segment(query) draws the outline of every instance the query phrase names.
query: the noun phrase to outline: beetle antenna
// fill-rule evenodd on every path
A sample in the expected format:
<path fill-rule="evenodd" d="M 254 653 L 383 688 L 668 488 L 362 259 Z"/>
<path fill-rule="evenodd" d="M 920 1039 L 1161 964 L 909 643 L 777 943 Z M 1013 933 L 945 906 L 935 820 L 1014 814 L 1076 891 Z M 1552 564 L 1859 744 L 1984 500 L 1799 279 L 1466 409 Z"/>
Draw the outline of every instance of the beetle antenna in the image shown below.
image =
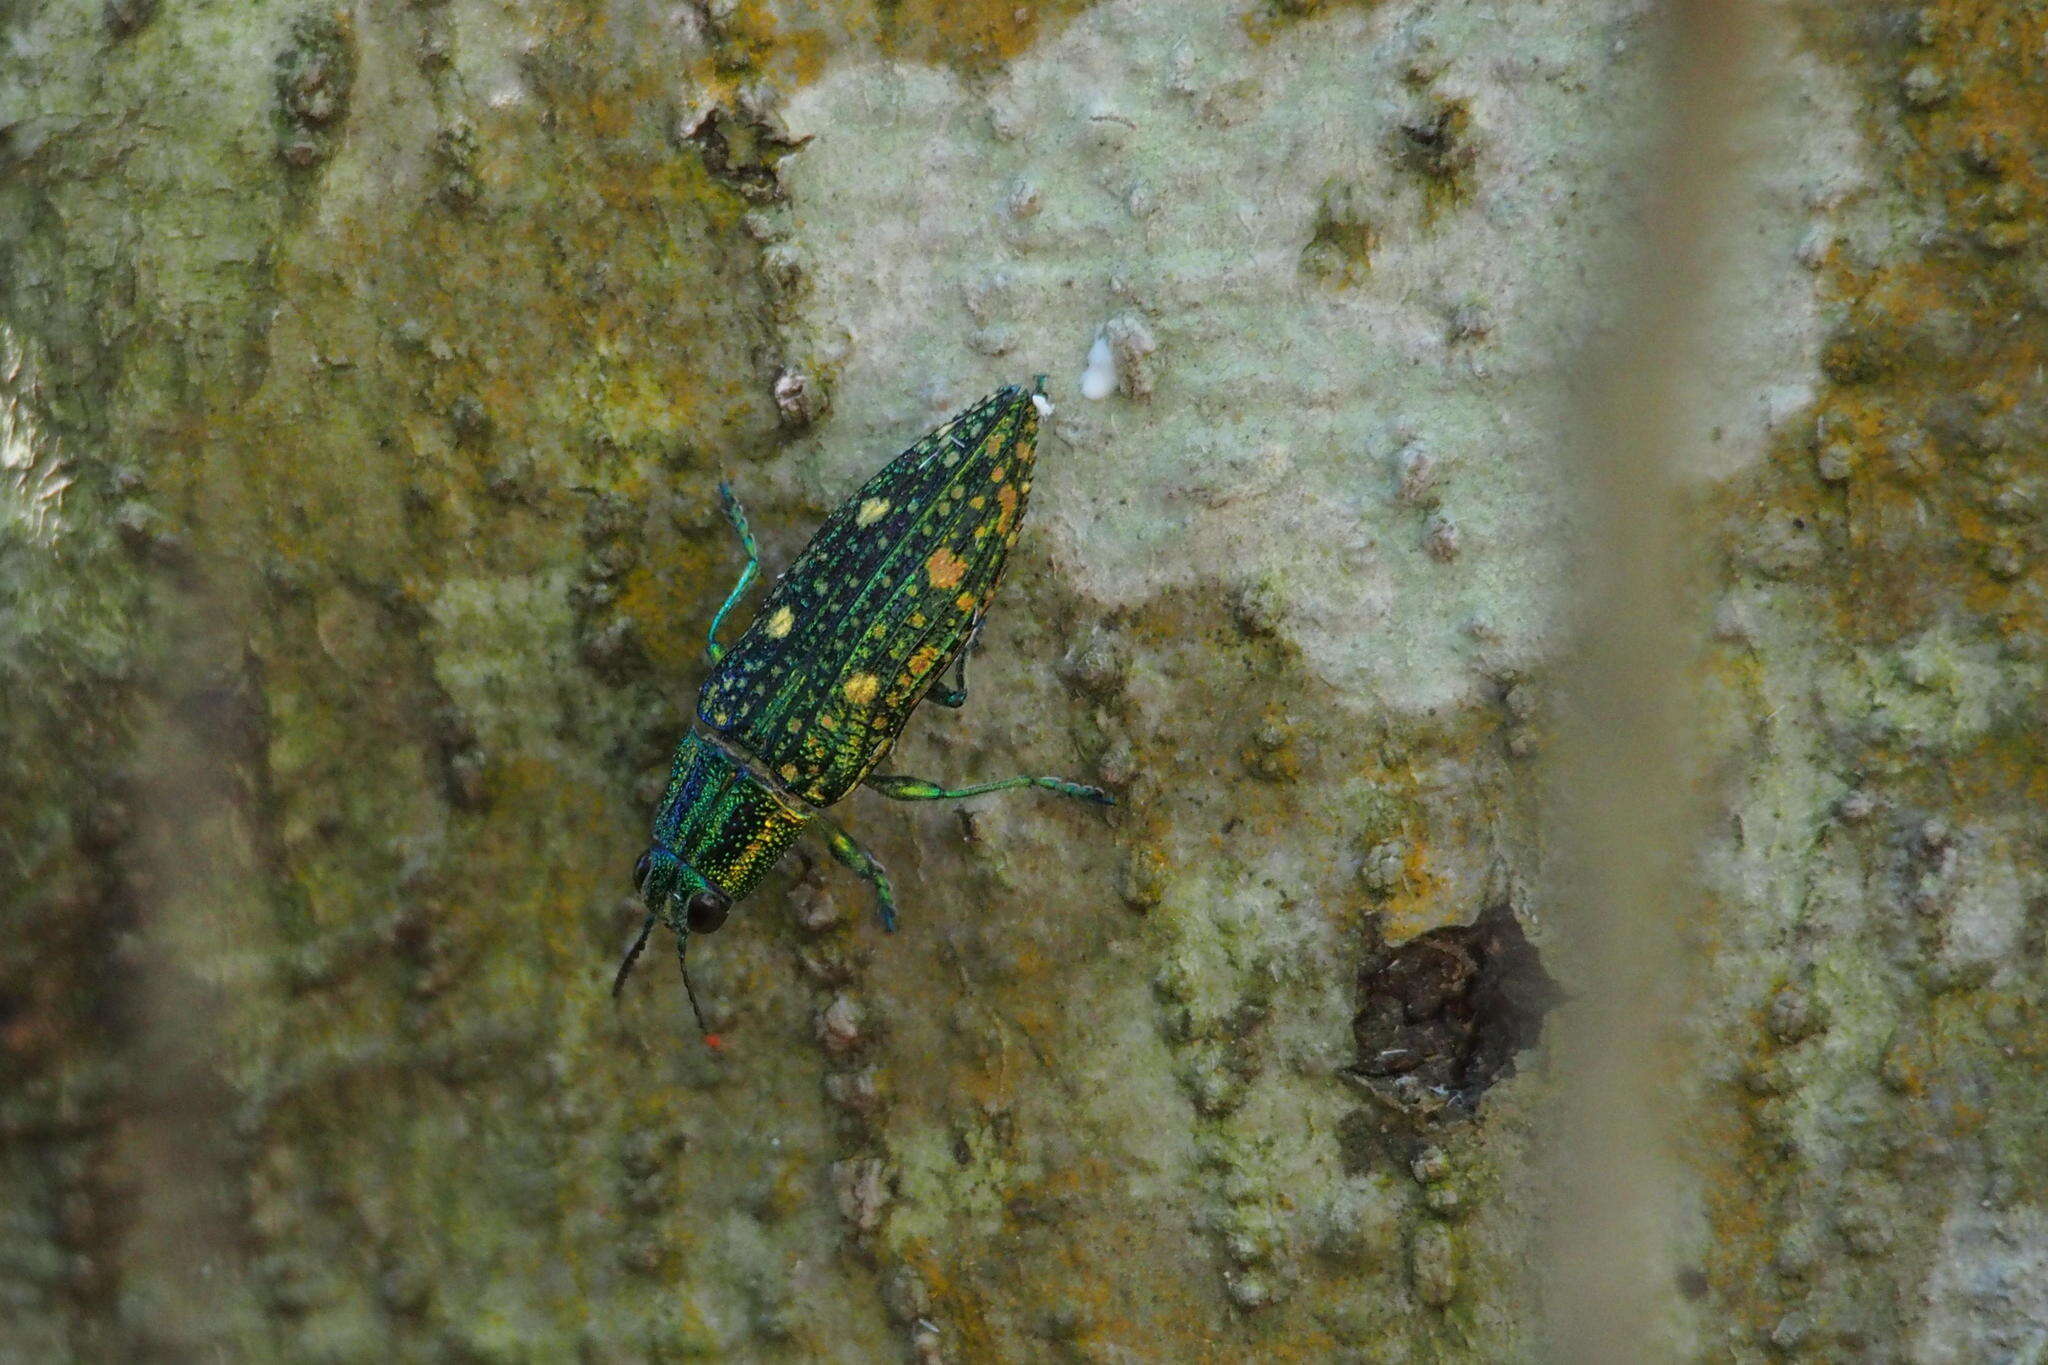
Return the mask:
<path fill-rule="evenodd" d="M 687 965 L 687 946 L 691 933 L 686 929 L 677 934 L 678 950 L 678 959 L 687 997 L 700 1032 L 709 1036 L 710 1031 L 706 1023 L 693 987 Z"/>
<path fill-rule="evenodd" d="M 630 973 L 645 945 L 656 921 L 656 915 L 650 911 L 618 969 L 611 994 L 615 1000 L 619 997 Z"/>

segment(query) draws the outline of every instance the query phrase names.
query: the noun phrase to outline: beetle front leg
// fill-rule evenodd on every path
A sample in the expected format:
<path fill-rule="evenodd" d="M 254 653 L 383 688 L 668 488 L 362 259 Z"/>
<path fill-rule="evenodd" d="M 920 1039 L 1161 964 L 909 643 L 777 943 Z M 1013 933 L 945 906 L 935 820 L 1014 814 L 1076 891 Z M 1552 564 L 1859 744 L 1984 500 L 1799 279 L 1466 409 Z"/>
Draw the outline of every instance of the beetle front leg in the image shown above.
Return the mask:
<path fill-rule="evenodd" d="M 955 789 L 945 788 L 925 780 L 901 775 L 873 775 L 866 780 L 866 785 L 883 795 L 896 800 L 931 800 L 960 799 L 990 792 L 1028 787 L 1037 787 L 1104 806 L 1115 805 L 1115 798 L 1101 788 L 1079 784 L 1052 777 L 1019 776 Z"/>
<path fill-rule="evenodd" d="M 884 931 L 894 933 L 897 927 L 895 898 L 886 872 L 881 863 L 836 825 L 821 815 L 814 815 L 813 819 L 825 838 L 829 849 L 840 862 L 872 885 L 877 895 L 879 915 Z"/>
<path fill-rule="evenodd" d="M 722 623 L 751 585 L 759 573 L 758 548 L 740 504 L 728 483 L 721 481 L 717 487 L 724 514 L 736 532 L 747 555 L 747 562 L 737 582 L 714 617 L 707 633 L 707 657 L 709 662 L 716 664 L 725 651 L 716 638 Z"/>

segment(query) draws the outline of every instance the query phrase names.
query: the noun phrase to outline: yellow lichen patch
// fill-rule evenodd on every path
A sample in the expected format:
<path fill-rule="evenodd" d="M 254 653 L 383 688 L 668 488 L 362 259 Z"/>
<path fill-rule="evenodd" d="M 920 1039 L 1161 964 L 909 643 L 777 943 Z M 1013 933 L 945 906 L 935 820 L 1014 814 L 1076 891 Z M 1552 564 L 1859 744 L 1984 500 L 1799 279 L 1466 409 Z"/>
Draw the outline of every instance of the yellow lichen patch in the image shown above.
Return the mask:
<path fill-rule="evenodd" d="M 1402 854 L 1399 878 L 1391 888 L 1381 912 L 1382 931 L 1389 942 L 1400 943 L 1443 925 L 1443 877 L 1433 864 L 1430 846 L 1423 837 L 1416 837 L 1407 843 Z"/>
<path fill-rule="evenodd" d="M 967 569 L 966 561 L 946 547 L 940 547 L 929 556 L 924 564 L 931 586 L 942 589 L 954 587 L 960 583 Z"/>
<path fill-rule="evenodd" d="M 1851 649 L 1867 652 L 1875 668 L 1842 667 L 1839 679 L 1875 694 L 1827 717 L 1843 725 L 1832 761 L 1866 778 L 1884 804 L 1989 825 L 2032 807 L 2048 766 L 2038 726 L 2000 727 L 1978 739 L 1912 718 L 1952 684 L 1933 672 L 1903 689 L 1893 670 L 1933 631 L 2000 641 L 2011 658 L 2039 657 L 2039 572 L 2016 520 L 2016 493 L 2048 472 L 2038 410 L 2029 403 L 2048 349 L 2039 309 L 2038 244 L 2048 233 L 2048 176 L 2032 151 L 2048 134 L 2048 106 L 2039 97 L 2048 47 L 2048 14 L 1995 0 L 1931 0 L 1902 11 L 1901 42 L 1872 44 L 1861 6 L 1799 5 L 1796 12 L 1821 63 L 1862 86 L 1867 145 L 1889 190 L 1933 231 L 1882 253 L 1829 247 L 1813 261 L 1831 331 L 1820 353 L 1821 380 L 1811 412 L 1782 426 L 1755 478 L 1735 481 L 1720 504 L 1739 572 L 1753 572 L 1798 609 L 1785 636 L 1749 643 L 1712 673 L 1716 733 L 1739 734 L 1743 723 L 1814 724 L 1783 700 Z M 1844 1300 L 1791 1286 L 1775 1271 L 1790 1222 L 1771 1213 L 1802 1202 L 1804 1172 L 1781 1157 L 1792 1115 L 1860 1073 L 1782 1056 L 1764 1009 L 1736 1018 L 1728 1032 L 1759 1050 L 1746 1063 L 1758 1083 L 1726 1110 L 1702 1106 L 1698 1151 L 1722 1154 L 1703 1166 L 1711 1299 L 1737 1332 L 1769 1334 L 1795 1305 L 1819 1319 L 1843 1312 Z M 1863 991 L 1831 991 L 1830 1053 L 1874 1060 L 1881 1083 L 1915 1119 L 1875 1128 L 1871 1142 L 1976 1140 L 1984 1112 L 1922 1103 L 1985 1063 L 1977 1038 L 1990 993 L 1962 988 L 1928 1001 L 1882 997 L 1881 1009 L 1855 1003 Z M 1820 954 L 1814 984 L 1860 980 L 1873 972 L 1866 950 L 1843 942 Z M 1939 1201 L 1921 1209 L 1909 1201 L 1888 1216 L 1900 1245 L 1938 1234 Z M 1706 914 L 1742 920 L 1750 907 L 1741 900 Z M 1950 1008 L 1970 1019 L 1966 1029 L 1949 1028 Z M 1772 548 L 1789 542 L 1802 553 L 1773 558 Z"/>
<path fill-rule="evenodd" d="M 1318 17 L 1343 5 L 1368 7 L 1378 0 L 1260 0 L 1241 11 L 1238 21 L 1246 37 L 1257 46 L 1263 47 L 1294 25 Z"/>
<path fill-rule="evenodd" d="M 862 502 L 858 510 L 856 520 L 857 526 L 864 528 L 871 525 L 887 514 L 891 505 L 886 499 L 871 497 Z"/>
<path fill-rule="evenodd" d="M 779 608 L 769 619 L 764 628 L 767 636 L 772 639 L 780 639 L 786 637 L 793 627 L 794 615 L 791 609 L 786 605 Z"/>
<path fill-rule="evenodd" d="M 842 694 L 849 703 L 859 706 L 865 705 L 872 701 L 879 691 L 880 681 L 875 675 L 867 673 L 857 673 L 848 678 L 842 686 Z"/>
<path fill-rule="evenodd" d="M 728 77 L 714 86 L 731 86 L 731 74 L 752 74 L 779 88 L 797 88 L 809 84 L 825 72 L 834 36 L 827 30 L 800 17 L 778 12 L 776 7 L 757 4 L 742 4 L 729 7 L 731 12 L 722 19 L 716 67 Z"/>
<path fill-rule="evenodd" d="M 1040 27 L 1086 9 L 1093 0 L 1057 0 L 1021 7 L 1007 0 L 898 0 L 879 10 L 884 17 L 877 36 L 883 51 L 892 57 L 976 71 L 991 71 L 1031 48 L 1043 35 Z"/>

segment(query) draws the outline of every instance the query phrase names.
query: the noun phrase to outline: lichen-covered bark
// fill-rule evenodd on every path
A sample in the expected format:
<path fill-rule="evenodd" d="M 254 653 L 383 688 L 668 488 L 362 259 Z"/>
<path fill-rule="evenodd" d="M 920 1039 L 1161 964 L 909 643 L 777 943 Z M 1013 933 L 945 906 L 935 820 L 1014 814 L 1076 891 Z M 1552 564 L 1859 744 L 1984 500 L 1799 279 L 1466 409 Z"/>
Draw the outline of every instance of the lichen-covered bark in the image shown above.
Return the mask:
<path fill-rule="evenodd" d="M 1918 7 L 1810 7 L 1801 13 L 1806 43 L 1854 80 L 1874 175 L 1852 195 L 1826 204 L 1805 252 L 1817 272 L 1828 328 L 1814 400 L 1783 427 L 1759 470 L 1732 483 L 1723 509 L 1727 570 L 1710 667 L 1730 754 L 1720 791 L 1733 812 L 1707 850 L 1722 1012 L 1706 1055 L 1720 1154 L 1708 1171 L 1708 1291 L 1721 1310 L 1709 1345 L 1730 1355 L 1947 1361 L 2032 1358 L 2048 1348 L 2043 1113 L 2048 934 L 2041 845 L 2044 778 L 2040 495 L 2043 444 L 2040 359 L 2048 331 L 2039 247 L 2048 27 L 2027 7 L 1946 2 Z"/>
<path fill-rule="evenodd" d="M 1550 869 L 1547 754 L 1574 563 L 1578 366 L 1620 311 L 1604 264 L 1632 238 L 1660 89 L 1653 10 L 1633 3 L 612 4 L 321 4 L 41 0 L 0 18 L 0 453 L 11 481 L 0 546 L 0 1354 L 29 1359 L 1526 1359 L 1538 1351 L 1550 1074 L 1535 1038 L 1546 1007 L 1597 992 Z M 2043 1342 L 2041 771 L 2037 488 L 2043 31 L 2015 6 L 1782 7 L 1760 14 L 1707 329 L 1720 340 L 1685 461 L 1710 549 L 1700 760 L 1714 808 L 1682 921 L 1698 981 L 1675 1074 L 1697 1220 L 1672 1229 L 1671 1331 L 1697 1357 L 2020 1358 Z M 729 472 L 778 568 L 836 499 L 942 414 L 1041 371 L 1061 406 L 964 711 L 918 715 L 891 766 L 947 781 L 1055 771 L 1117 790 L 1111 817 L 1016 793 L 949 809 L 853 798 L 841 812 L 897 875 L 905 929 L 883 941 L 860 888 L 822 858 L 796 859 L 691 958 L 725 1046 L 704 1048 L 668 972 L 605 989 L 637 916 L 625 879 L 695 688 L 703 628 L 738 566 L 711 490 Z M 1118 386 L 1098 404 L 1075 391 L 1099 335 Z"/>

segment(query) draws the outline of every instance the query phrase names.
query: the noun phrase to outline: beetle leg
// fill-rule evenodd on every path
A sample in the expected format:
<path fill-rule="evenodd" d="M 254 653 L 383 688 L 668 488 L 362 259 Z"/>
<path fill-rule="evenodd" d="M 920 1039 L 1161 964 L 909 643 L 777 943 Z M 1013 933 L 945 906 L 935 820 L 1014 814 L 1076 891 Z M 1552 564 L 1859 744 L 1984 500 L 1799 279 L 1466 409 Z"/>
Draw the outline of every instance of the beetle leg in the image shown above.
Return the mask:
<path fill-rule="evenodd" d="M 707 633 L 707 656 L 710 663 L 717 663 L 725 651 L 716 638 L 723 621 L 750 587 L 759 573 L 759 560 L 757 544 L 747 522 L 744 511 L 728 483 L 721 481 L 717 487 L 724 514 L 736 532 L 747 555 L 747 562 L 737 582 L 714 617 Z"/>
<path fill-rule="evenodd" d="M 877 895 L 879 914 L 884 930 L 893 933 L 897 927 L 895 898 L 886 872 L 879 862 L 844 831 L 821 815 L 812 817 L 824 836 L 831 852 L 840 862 L 872 885 Z"/>
<path fill-rule="evenodd" d="M 980 626 L 979 622 L 962 646 L 955 659 L 955 687 L 936 689 L 926 697 L 940 706 L 956 709 L 963 705 L 968 696 L 965 669 L 968 655 L 978 643 Z"/>
<path fill-rule="evenodd" d="M 964 798 L 991 792 L 1026 787 L 1037 787 L 1101 805 L 1115 805 L 1114 797 L 1100 788 L 1070 782 L 1052 777 L 1019 776 L 950 790 L 920 778 L 898 775 L 874 775 L 866 779 L 866 785 L 883 795 L 896 800 L 939 800 Z"/>

